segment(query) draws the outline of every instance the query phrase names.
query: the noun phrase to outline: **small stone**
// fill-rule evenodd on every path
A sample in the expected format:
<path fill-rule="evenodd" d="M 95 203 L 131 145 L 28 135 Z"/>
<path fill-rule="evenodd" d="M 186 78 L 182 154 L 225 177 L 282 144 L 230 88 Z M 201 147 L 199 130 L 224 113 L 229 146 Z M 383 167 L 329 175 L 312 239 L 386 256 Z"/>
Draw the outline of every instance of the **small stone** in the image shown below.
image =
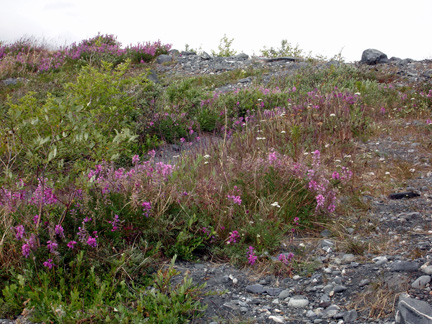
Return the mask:
<path fill-rule="evenodd" d="M 332 317 L 339 313 L 340 307 L 336 305 L 330 305 L 324 312 L 323 317 L 328 318 L 328 317 Z"/>
<path fill-rule="evenodd" d="M 431 281 L 431 276 L 425 275 L 420 277 L 413 282 L 411 286 L 414 288 L 418 289 L 425 288 L 427 284 Z"/>
<path fill-rule="evenodd" d="M 359 286 L 360 287 L 362 287 L 367 285 L 371 282 L 370 281 L 369 279 L 364 279 L 360 281 Z"/>
<path fill-rule="evenodd" d="M 279 300 L 278 299 L 274 299 L 272 302 L 272 304 L 279 304 Z"/>
<path fill-rule="evenodd" d="M 324 286 L 323 289 L 324 293 L 327 294 L 328 294 L 332 291 L 334 286 L 331 284 Z"/>
<path fill-rule="evenodd" d="M 277 316 L 271 315 L 273 316 L 269 316 L 269 320 L 270 319 L 277 323 L 284 323 L 284 321 L 283 317 L 279 316 Z"/>
<path fill-rule="evenodd" d="M 290 294 L 289 290 L 282 290 L 279 295 L 278 297 L 281 299 L 284 299 L 290 296 Z"/>
<path fill-rule="evenodd" d="M 262 285 L 258 284 L 253 284 L 255 285 L 250 285 L 246 287 L 246 291 L 250 293 L 256 294 L 260 294 L 264 292 L 264 287 Z"/>
<path fill-rule="evenodd" d="M 306 297 L 302 296 L 295 296 L 289 299 L 288 305 L 289 307 L 302 308 L 306 307 L 309 303 L 308 299 Z"/>
<path fill-rule="evenodd" d="M 317 317 L 317 316 L 314 311 L 310 310 L 309 309 L 306 313 L 306 317 L 310 318 L 313 317 Z"/>
<path fill-rule="evenodd" d="M 327 229 L 324 230 L 320 233 L 321 237 L 325 237 L 326 238 L 331 236 L 331 231 Z"/>
<path fill-rule="evenodd" d="M 344 254 L 341 260 L 342 265 L 343 264 L 347 264 L 352 262 L 355 261 L 356 258 L 355 257 L 353 254 Z"/>
<path fill-rule="evenodd" d="M 432 266 L 422 266 L 421 269 L 422 272 L 428 275 L 431 275 L 432 273 Z"/>
<path fill-rule="evenodd" d="M 384 264 L 388 262 L 388 260 L 386 256 L 380 256 L 376 257 L 372 259 L 375 263 L 376 265 L 380 265 Z"/>
<path fill-rule="evenodd" d="M 353 310 L 346 311 L 343 316 L 343 319 L 345 323 L 354 323 L 356 320 L 358 316 L 357 312 L 354 308 Z"/>
<path fill-rule="evenodd" d="M 265 291 L 268 295 L 273 296 L 278 296 L 282 290 L 283 289 L 277 288 L 268 288 L 266 289 L 265 290 Z"/>

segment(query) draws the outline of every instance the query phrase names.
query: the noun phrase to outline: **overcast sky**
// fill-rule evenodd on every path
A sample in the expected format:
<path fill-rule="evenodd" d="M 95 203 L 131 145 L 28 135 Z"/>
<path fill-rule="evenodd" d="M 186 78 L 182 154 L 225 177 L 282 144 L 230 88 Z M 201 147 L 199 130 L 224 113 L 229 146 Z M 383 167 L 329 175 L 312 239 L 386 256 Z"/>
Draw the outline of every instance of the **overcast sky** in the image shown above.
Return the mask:
<path fill-rule="evenodd" d="M 307 52 L 331 57 L 342 51 L 342 56 L 348 61 L 359 61 L 363 50 L 370 48 L 376 48 L 391 57 L 410 58 L 418 60 L 432 58 L 432 0 L 259 0 L 221 0 L 217 1 L 193 0 L 116 0 L 0 0 L 0 40 L 12 41 L 23 36 L 32 36 L 47 40 L 50 44 L 64 45 L 97 35 L 98 32 L 116 35 L 118 40 L 124 45 L 160 40 L 164 43 L 171 43 L 175 49 L 183 50 L 188 43 L 192 48 L 208 51 L 216 50 L 224 33 L 229 39 L 234 38 L 233 48 L 239 52 L 243 51 L 249 55 L 256 54 L 265 46 L 279 47 L 281 40 L 285 39 L 293 45 L 297 44 Z"/>

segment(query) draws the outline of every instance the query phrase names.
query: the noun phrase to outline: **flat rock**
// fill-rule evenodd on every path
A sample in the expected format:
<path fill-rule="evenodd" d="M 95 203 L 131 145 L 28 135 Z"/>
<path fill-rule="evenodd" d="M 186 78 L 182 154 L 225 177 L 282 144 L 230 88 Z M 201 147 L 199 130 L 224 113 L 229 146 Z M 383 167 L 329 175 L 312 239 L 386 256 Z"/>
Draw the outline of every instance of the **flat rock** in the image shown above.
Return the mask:
<path fill-rule="evenodd" d="M 391 264 L 390 265 L 390 270 L 393 271 L 407 271 L 405 272 L 417 271 L 419 268 L 419 264 L 415 262 L 407 261 L 397 261 Z"/>
<path fill-rule="evenodd" d="M 427 275 L 425 275 L 418 278 L 413 282 L 411 286 L 414 288 L 418 289 L 425 288 L 427 284 L 431 281 L 431 276 Z"/>
<path fill-rule="evenodd" d="M 403 324 L 432 324 L 432 307 L 427 303 L 423 301 L 407 297 L 401 295 L 398 302 L 396 315 L 395 317 L 396 323 Z"/>
<path fill-rule="evenodd" d="M 262 285 L 258 284 L 253 284 L 255 285 L 250 285 L 246 287 L 246 291 L 250 293 L 257 294 L 262 294 L 264 291 L 264 287 Z"/>

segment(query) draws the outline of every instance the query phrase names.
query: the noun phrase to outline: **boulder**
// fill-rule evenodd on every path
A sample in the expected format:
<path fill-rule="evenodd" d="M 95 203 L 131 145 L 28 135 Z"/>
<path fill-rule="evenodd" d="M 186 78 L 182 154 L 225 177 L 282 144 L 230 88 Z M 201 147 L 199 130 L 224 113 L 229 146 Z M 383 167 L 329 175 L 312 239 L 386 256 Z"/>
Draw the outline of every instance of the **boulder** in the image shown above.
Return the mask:
<path fill-rule="evenodd" d="M 374 65 L 380 63 L 387 63 L 388 59 L 387 55 L 378 50 L 374 49 L 368 49 L 364 51 L 363 51 L 360 63 L 371 65 Z"/>
<path fill-rule="evenodd" d="M 432 307 L 427 303 L 423 301 L 400 295 L 396 313 L 395 318 L 396 323 L 401 324 L 432 324 Z"/>
<path fill-rule="evenodd" d="M 201 55 L 200 54 L 201 59 L 205 60 L 209 60 L 213 58 L 206 52 L 204 50 Z"/>
<path fill-rule="evenodd" d="M 170 55 L 162 54 L 160 55 L 156 58 L 156 62 L 159 64 L 170 62 L 174 61 L 173 60 L 173 59 Z"/>

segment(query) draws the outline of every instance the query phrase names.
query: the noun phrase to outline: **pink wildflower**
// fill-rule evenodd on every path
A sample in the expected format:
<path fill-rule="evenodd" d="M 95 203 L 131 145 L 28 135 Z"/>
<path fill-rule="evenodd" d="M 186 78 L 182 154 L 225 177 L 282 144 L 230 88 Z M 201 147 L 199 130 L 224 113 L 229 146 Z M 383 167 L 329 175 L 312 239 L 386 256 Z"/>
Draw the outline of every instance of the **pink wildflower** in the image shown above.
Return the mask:
<path fill-rule="evenodd" d="M 255 255 L 254 248 L 251 246 L 249 246 L 248 251 L 248 261 L 251 265 L 255 264 L 256 260 L 257 260 L 257 256 Z"/>
<path fill-rule="evenodd" d="M 67 245 L 68 248 L 73 249 L 74 247 L 77 243 L 76 241 L 70 241 Z"/>
<path fill-rule="evenodd" d="M 237 241 L 240 237 L 239 233 L 237 233 L 239 232 L 235 230 L 231 232 L 227 242 L 227 244 L 233 243 L 237 243 Z"/>
<path fill-rule="evenodd" d="M 55 265 L 56 264 L 52 263 L 53 261 L 52 259 L 48 259 L 47 261 L 43 263 L 44 266 L 50 268 L 48 269 L 52 269 L 53 265 L 54 267 Z"/>

